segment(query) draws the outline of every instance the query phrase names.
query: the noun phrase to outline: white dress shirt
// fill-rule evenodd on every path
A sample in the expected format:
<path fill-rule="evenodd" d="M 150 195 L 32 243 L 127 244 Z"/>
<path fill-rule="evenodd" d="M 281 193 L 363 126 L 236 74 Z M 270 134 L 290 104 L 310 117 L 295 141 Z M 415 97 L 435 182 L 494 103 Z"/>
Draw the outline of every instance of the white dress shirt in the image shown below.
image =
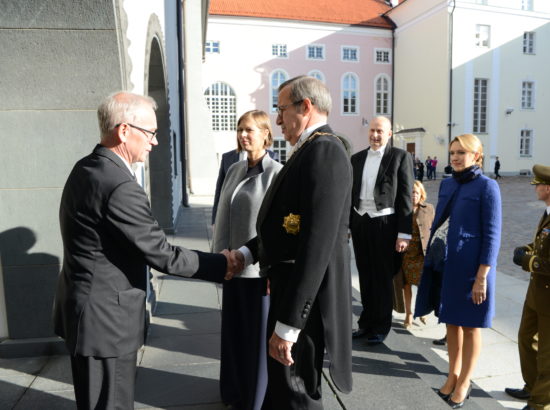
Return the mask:
<path fill-rule="evenodd" d="M 367 151 L 367 155 L 363 169 L 362 179 L 359 200 L 359 208 L 354 207 L 355 212 L 362 216 L 366 213 L 368 214 L 370 218 L 374 218 L 387 215 L 391 215 L 395 213 L 395 209 L 392 207 L 377 210 L 374 200 L 374 190 L 382 158 L 386 149 L 387 145 L 385 145 L 376 150 L 371 148 Z M 398 233 L 398 237 L 404 239 L 411 239 L 413 235 L 402 233 Z"/>

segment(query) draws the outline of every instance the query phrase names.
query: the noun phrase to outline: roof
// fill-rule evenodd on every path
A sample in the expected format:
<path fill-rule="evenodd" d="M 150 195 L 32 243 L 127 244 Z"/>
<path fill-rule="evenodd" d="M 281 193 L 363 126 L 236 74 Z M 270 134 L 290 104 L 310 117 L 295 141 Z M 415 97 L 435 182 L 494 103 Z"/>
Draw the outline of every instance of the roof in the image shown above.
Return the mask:
<path fill-rule="evenodd" d="M 211 0 L 209 15 L 240 16 L 318 22 L 376 27 L 392 29 L 392 24 L 381 15 L 392 8 L 383 0 L 313 0 L 298 2 L 291 0 Z"/>

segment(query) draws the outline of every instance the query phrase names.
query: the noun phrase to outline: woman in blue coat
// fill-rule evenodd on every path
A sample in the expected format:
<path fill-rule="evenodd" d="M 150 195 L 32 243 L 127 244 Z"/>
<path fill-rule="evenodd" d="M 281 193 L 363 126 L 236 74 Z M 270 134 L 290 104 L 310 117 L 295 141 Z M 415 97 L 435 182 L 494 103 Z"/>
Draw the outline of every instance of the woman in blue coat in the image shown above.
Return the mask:
<path fill-rule="evenodd" d="M 483 147 L 479 139 L 473 134 L 464 134 L 454 138 L 449 147 L 451 164 L 453 168 L 452 178 L 443 180 L 440 187 L 439 196 L 430 243 L 439 227 L 444 227 L 443 222 L 448 218 L 446 257 L 441 288 L 439 308 L 439 321 L 447 324 L 447 337 L 449 360 L 449 373 L 445 383 L 437 392 L 453 408 L 462 407 L 465 399 L 469 397 L 471 386 L 471 378 L 481 350 L 481 328 L 490 327 L 494 316 L 496 263 L 500 244 L 501 220 L 501 201 L 498 183 L 482 174 Z M 421 308 L 426 301 L 419 300 L 414 316 L 418 316 L 428 313 Z M 421 287 L 429 286 L 430 275 L 423 275 Z M 419 296 L 428 294 L 424 289 L 419 291 Z"/>

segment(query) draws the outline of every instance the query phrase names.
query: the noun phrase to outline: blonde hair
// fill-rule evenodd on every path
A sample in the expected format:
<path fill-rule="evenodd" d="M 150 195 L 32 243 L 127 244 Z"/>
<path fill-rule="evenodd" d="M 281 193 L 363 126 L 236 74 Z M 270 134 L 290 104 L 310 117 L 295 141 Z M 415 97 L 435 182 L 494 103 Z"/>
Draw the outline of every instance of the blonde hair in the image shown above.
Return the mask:
<path fill-rule="evenodd" d="M 272 130 L 270 120 L 268 114 L 263 111 L 259 110 L 250 110 L 241 115 L 236 125 L 239 126 L 241 122 L 251 118 L 260 130 L 267 130 L 268 134 L 267 138 L 264 143 L 264 148 L 268 148 L 272 145 L 273 141 Z M 237 152 L 241 152 L 243 149 L 239 141 L 238 134 L 237 136 Z"/>
<path fill-rule="evenodd" d="M 420 193 L 420 203 L 424 203 L 427 198 L 427 194 L 425 189 L 421 181 L 416 180 L 414 183 L 413 188 L 413 189 L 416 188 Z"/>
<path fill-rule="evenodd" d="M 478 153 L 479 155 L 475 163 L 478 166 L 482 167 L 484 155 L 483 152 L 483 146 L 481 142 L 477 136 L 472 134 L 464 134 L 457 136 L 453 139 L 449 145 L 449 150 L 454 142 L 457 142 L 466 150 L 473 153 Z"/>

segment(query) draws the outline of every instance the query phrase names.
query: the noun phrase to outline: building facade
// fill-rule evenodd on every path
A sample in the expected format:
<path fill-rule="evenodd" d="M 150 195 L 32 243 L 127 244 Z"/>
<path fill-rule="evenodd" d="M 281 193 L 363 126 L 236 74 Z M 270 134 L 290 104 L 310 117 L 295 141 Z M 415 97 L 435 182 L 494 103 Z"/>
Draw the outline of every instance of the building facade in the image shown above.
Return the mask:
<path fill-rule="evenodd" d="M 212 115 L 209 130 L 215 138 L 215 150 L 220 159 L 223 152 L 236 148 L 236 119 L 245 112 L 252 109 L 264 110 L 270 114 L 275 138 L 274 149 L 285 162 L 288 148 L 276 123 L 277 87 L 283 82 L 295 76 L 305 74 L 320 78 L 331 91 L 333 106 L 328 120 L 334 130 L 348 140 L 356 151 L 368 146 L 368 122 L 376 115 L 391 116 L 392 100 L 392 66 L 393 58 L 391 25 L 380 15 L 389 9 L 389 5 L 376 1 L 350 1 L 345 4 L 337 3 L 324 9 L 315 4 L 298 8 L 266 2 L 213 0 L 210 9 L 202 83 L 206 105 Z"/>
<path fill-rule="evenodd" d="M 550 62 L 550 49 L 543 46 L 550 37 L 550 2 L 519 0 L 407 0 L 387 13 L 395 24 L 395 87 L 394 124 L 398 132 L 397 144 L 407 148 L 423 160 L 427 155 L 440 157 L 441 169 L 447 164 L 447 144 L 454 136 L 464 133 L 474 133 L 482 140 L 485 154 L 484 170 L 491 174 L 496 157 L 501 158 L 501 174 L 515 175 L 529 171 L 535 163 L 548 163 L 546 152 L 550 152 L 549 127 L 542 114 L 550 105 L 550 80 L 544 71 Z"/>

